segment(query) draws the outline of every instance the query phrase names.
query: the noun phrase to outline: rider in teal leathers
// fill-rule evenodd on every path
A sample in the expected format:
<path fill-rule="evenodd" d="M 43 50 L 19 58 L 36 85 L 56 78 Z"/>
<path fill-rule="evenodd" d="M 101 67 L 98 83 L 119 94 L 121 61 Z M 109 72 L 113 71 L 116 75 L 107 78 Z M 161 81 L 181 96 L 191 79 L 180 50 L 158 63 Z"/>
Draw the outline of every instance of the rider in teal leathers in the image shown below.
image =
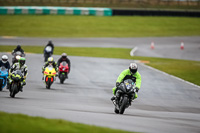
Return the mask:
<path fill-rule="evenodd" d="M 135 85 L 136 92 L 134 96 L 134 100 L 135 99 L 137 98 L 137 94 L 141 86 L 141 76 L 139 72 L 137 71 L 138 67 L 136 63 L 131 63 L 129 67 L 129 69 L 127 69 L 121 72 L 121 73 L 118 78 L 116 82 L 116 87 L 115 87 L 112 89 L 113 91 L 114 96 L 110 99 L 113 100 L 117 99 L 116 98 L 115 93 L 116 95 L 117 88 L 120 84 L 121 83 L 125 80 L 128 79 L 132 79 L 134 82 L 135 80 L 136 86 Z"/>

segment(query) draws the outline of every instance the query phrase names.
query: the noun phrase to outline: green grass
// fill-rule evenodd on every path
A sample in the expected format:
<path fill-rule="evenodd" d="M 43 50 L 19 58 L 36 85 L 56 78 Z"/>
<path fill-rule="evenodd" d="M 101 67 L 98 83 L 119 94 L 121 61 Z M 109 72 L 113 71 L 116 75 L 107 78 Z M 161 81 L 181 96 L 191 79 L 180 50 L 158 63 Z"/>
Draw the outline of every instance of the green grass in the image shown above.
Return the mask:
<path fill-rule="evenodd" d="M 0 112 L 0 132 L 3 133 L 128 133 L 127 131 L 117 130 L 112 129 L 88 125 L 76 123 L 73 123 L 68 121 L 57 119 L 47 119 L 40 117 L 33 117 L 25 115 L 19 114 L 10 114 L 2 112 Z"/>
<path fill-rule="evenodd" d="M 119 16 L 106 17 L 86 16 L 49 15 L 48 15 L 0 15 L 0 36 L 13 36 L 36 37 L 150 37 L 155 36 L 153 37 L 168 36 L 200 36 L 200 18 L 182 17 L 147 17 L 131 16 L 127 17 Z"/>
<path fill-rule="evenodd" d="M 143 57 L 139 57 L 137 56 L 131 57 L 129 53 L 130 53 L 131 49 L 123 48 L 90 48 L 70 47 L 56 47 L 54 53 L 54 54 L 61 55 L 61 53 L 66 52 L 68 55 L 73 56 L 90 56 L 95 57 L 114 58 L 126 59 L 141 60 L 146 60 L 151 62 L 147 64 L 147 65 L 151 66 L 165 72 L 183 79 L 198 85 L 200 85 L 199 78 L 200 80 L 200 61 L 193 61 L 183 60 L 171 59 L 159 58 Z M 22 48 L 27 52 L 35 53 L 39 53 L 42 54 L 44 46 L 23 46 Z M 0 52 L 10 52 L 17 46 L 5 46 L 1 45 L 0 48 Z"/>

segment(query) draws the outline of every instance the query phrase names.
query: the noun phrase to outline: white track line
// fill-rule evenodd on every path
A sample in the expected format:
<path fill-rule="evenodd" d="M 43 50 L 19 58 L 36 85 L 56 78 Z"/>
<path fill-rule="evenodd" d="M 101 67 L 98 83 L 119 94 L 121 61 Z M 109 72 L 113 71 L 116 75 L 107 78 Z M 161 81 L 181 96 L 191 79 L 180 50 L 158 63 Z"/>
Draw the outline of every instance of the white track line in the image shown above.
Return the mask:
<path fill-rule="evenodd" d="M 173 78 L 188 84 L 198 88 L 200 88 L 200 86 L 199 86 L 195 84 L 184 80 L 180 78 L 169 74 L 154 68 L 146 65 L 144 63 L 140 63 L 141 65 L 152 70 L 159 72 L 165 75 Z"/>
<path fill-rule="evenodd" d="M 137 49 L 139 48 L 135 47 L 130 51 L 130 56 L 134 56 L 134 52 L 138 50 Z"/>

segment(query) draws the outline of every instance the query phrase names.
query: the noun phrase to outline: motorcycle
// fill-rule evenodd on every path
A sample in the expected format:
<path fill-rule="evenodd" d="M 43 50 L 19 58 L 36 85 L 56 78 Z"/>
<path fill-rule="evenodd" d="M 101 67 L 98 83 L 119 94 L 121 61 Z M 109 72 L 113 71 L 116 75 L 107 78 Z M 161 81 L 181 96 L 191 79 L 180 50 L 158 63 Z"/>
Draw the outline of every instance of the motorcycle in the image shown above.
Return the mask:
<path fill-rule="evenodd" d="M 49 90 L 51 86 L 56 79 L 55 77 L 56 75 L 55 67 L 54 69 L 52 65 L 50 65 L 46 67 L 44 71 L 44 77 L 47 90 L 48 88 Z"/>
<path fill-rule="evenodd" d="M 46 62 L 48 58 L 52 56 L 53 50 L 54 49 L 50 46 L 47 46 L 44 50 L 44 62 Z"/>
<path fill-rule="evenodd" d="M 0 90 L 1 92 L 6 85 L 7 83 L 8 72 L 8 69 L 7 69 L 3 66 L 1 67 L 0 68 Z"/>
<path fill-rule="evenodd" d="M 17 61 L 21 58 L 19 57 L 25 57 L 25 54 L 20 51 L 16 51 L 18 52 L 12 53 L 13 57 L 12 60 L 12 64 L 13 64 L 17 62 L 19 62 Z"/>
<path fill-rule="evenodd" d="M 59 75 L 58 76 L 60 80 L 60 83 L 63 84 L 65 79 L 68 77 L 69 69 L 69 67 L 66 61 L 64 61 L 60 63 L 59 70 Z"/>
<path fill-rule="evenodd" d="M 12 83 L 11 81 L 10 88 L 10 97 L 14 98 L 17 93 L 19 92 L 22 87 L 21 82 L 22 82 L 24 78 L 23 77 L 22 71 L 21 70 L 17 70 L 13 72 L 12 71 L 11 77 Z"/>
<path fill-rule="evenodd" d="M 135 83 L 134 81 L 130 79 L 127 79 L 119 85 L 117 90 L 116 93 L 116 98 L 117 99 L 113 100 L 113 104 L 115 105 L 115 109 L 114 110 L 116 114 L 123 114 L 126 108 L 128 108 L 131 104 L 132 100 L 134 97 L 136 91 L 135 87 Z"/>

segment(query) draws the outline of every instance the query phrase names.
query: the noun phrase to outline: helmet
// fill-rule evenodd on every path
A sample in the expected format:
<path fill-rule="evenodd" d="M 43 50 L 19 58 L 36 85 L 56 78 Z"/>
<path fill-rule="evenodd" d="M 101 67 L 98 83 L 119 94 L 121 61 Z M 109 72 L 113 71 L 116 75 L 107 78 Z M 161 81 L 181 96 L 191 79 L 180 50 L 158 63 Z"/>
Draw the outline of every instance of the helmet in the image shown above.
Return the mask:
<path fill-rule="evenodd" d="M 62 53 L 62 57 L 63 59 L 67 58 L 67 54 L 66 53 Z"/>
<path fill-rule="evenodd" d="M 53 57 L 49 57 L 48 59 L 48 63 L 53 63 L 54 60 Z"/>
<path fill-rule="evenodd" d="M 136 63 L 130 63 L 129 69 L 131 73 L 131 74 L 135 74 L 136 73 L 138 68 Z"/>
<path fill-rule="evenodd" d="M 3 55 L 2 58 L 2 62 L 5 63 L 8 61 L 8 56 L 7 55 Z"/>
<path fill-rule="evenodd" d="M 19 50 L 21 49 L 21 46 L 19 45 L 18 44 L 16 49 Z"/>
<path fill-rule="evenodd" d="M 20 57 L 19 62 L 19 64 L 23 66 L 25 63 L 26 59 L 24 57 Z"/>
<path fill-rule="evenodd" d="M 48 44 L 53 44 L 51 40 L 50 41 L 49 39 Z"/>

